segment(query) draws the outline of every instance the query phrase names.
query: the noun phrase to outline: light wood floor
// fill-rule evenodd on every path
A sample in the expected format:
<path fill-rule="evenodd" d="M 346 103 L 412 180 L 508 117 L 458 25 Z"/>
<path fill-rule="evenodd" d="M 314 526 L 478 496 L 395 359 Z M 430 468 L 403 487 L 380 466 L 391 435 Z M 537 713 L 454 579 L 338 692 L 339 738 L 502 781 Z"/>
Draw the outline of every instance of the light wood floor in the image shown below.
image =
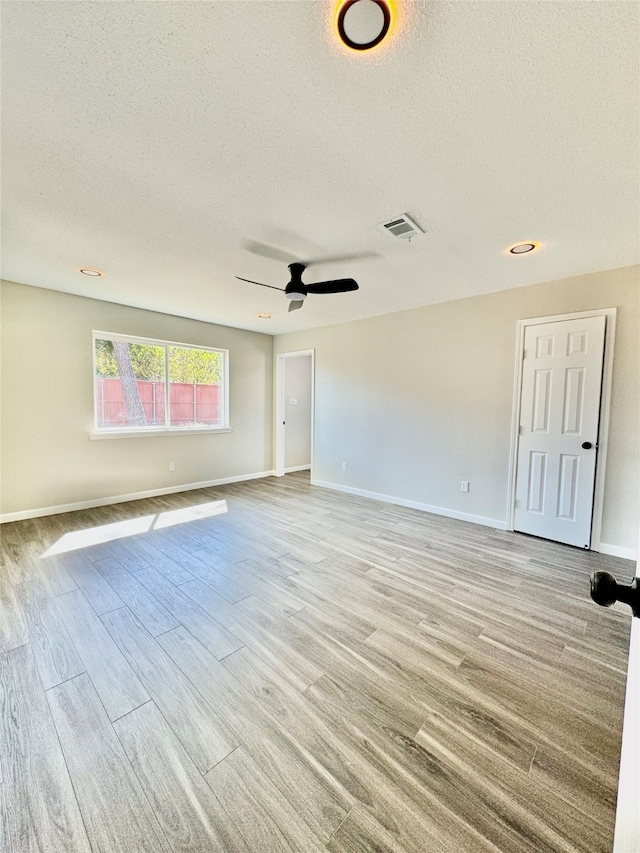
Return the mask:
<path fill-rule="evenodd" d="M 596 568 L 608 568 L 627 584 L 632 576 L 632 563 L 315 488 L 299 474 L 4 525 L 2 532 L 3 567 L 0 576 L 0 849 L 12 853 L 208 851 L 454 853 L 573 851 L 592 853 L 611 850 L 630 616 L 627 608 L 604 610 L 589 601 L 588 576 Z M 188 521 L 174 511 L 213 501 L 226 501 L 226 513 Z M 128 521 L 122 530 L 101 526 Z"/>

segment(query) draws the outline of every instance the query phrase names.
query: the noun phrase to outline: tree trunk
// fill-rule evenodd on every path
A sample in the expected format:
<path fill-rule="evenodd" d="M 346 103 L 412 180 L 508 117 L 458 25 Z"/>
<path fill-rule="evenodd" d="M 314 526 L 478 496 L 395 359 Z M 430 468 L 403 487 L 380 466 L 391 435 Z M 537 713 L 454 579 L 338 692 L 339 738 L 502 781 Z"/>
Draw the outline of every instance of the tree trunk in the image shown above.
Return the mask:
<path fill-rule="evenodd" d="M 113 341 L 114 356 L 118 367 L 119 378 L 122 386 L 129 425 L 136 426 L 145 426 L 147 422 L 130 358 L 129 345 L 125 342 Z"/>

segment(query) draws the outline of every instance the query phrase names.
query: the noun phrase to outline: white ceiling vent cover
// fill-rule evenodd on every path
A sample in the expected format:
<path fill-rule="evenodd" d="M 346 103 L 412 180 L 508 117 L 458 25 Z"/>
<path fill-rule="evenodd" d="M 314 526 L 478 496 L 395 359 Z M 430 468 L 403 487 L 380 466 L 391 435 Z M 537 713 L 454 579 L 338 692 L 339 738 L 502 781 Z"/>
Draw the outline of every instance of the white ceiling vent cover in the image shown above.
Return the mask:
<path fill-rule="evenodd" d="M 409 240 L 413 237 L 424 233 L 422 229 L 406 214 L 402 214 L 394 218 L 379 224 L 379 228 L 389 234 L 394 238 L 403 240 L 405 239 Z"/>

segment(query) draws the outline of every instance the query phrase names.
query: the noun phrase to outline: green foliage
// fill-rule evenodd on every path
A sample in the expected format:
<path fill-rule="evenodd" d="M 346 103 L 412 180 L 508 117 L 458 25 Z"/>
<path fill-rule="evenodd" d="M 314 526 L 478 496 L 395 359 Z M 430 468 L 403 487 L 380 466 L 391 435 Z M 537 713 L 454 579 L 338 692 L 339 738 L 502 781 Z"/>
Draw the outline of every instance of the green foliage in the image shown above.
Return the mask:
<path fill-rule="evenodd" d="M 164 347 L 144 344 L 131 344 L 129 347 L 132 365 L 136 379 L 150 381 L 163 381 L 165 372 L 164 355 Z"/>
<path fill-rule="evenodd" d="M 221 377 L 221 357 L 220 353 L 173 346 L 169 346 L 169 381 L 190 384 L 219 384 Z M 137 380 L 154 381 L 164 381 L 165 361 L 165 347 L 149 344 L 129 344 L 129 353 L 134 374 Z M 97 376 L 101 378 L 118 378 L 118 370 L 111 340 L 97 339 L 95 343 Z"/>
<path fill-rule="evenodd" d="M 221 365 L 221 353 L 169 346 L 169 381 L 174 382 L 194 384 L 216 384 L 220 383 Z"/>

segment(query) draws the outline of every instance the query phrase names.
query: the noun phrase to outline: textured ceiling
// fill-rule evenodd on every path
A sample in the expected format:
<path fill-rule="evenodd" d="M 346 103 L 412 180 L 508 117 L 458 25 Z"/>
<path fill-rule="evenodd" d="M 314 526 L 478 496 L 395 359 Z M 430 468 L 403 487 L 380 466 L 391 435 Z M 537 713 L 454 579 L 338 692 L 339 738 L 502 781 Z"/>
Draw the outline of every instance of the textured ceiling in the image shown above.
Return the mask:
<path fill-rule="evenodd" d="M 15 281 L 270 333 L 292 331 L 639 262 L 639 181 L 638 4 L 630 2 L 401 2 L 392 37 L 370 54 L 350 52 L 338 45 L 332 30 L 334 2 L 170 2 L 8 2 L 2 2 L 3 276 Z M 316 260 L 362 253 L 368 257 L 312 266 L 305 280 L 351 276 L 361 283 L 358 293 L 309 297 L 303 309 L 288 315 L 282 294 L 235 280 L 236 275 L 284 287 L 287 259 Z M 396 242 L 375 225 L 406 211 L 426 232 L 410 244 Z M 531 256 L 511 257 L 504 249 L 519 240 L 539 240 L 542 249 Z M 281 261 L 249 251 L 251 242 L 275 247 Z M 75 272 L 80 265 L 102 269 L 104 278 L 88 279 Z M 257 312 L 272 312 L 273 320 L 258 320 Z"/>

